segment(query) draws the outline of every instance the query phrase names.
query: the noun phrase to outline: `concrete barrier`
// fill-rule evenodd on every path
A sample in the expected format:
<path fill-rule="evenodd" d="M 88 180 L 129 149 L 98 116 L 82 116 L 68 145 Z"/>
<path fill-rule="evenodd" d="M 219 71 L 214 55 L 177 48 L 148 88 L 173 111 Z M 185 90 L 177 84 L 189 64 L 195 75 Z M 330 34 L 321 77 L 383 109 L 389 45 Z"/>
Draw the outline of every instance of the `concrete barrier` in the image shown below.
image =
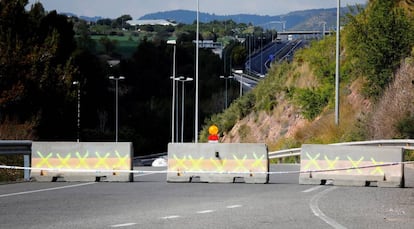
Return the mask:
<path fill-rule="evenodd" d="M 371 185 L 381 187 L 404 187 L 404 165 L 400 163 L 396 164 L 391 164 L 397 162 L 403 162 L 403 149 L 396 147 L 355 146 L 310 145 L 303 145 L 301 153 L 301 171 L 311 171 L 308 173 L 301 173 L 299 177 L 299 184 L 324 184 L 332 181 L 334 185 L 357 186 L 369 186 Z M 387 166 L 380 166 L 387 164 Z"/>
<path fill-rule="evenodd" d="M 103 172 L 106 170 L 133 170 L 132 163 L 133 154 L 132 143 L 88 142 L 33 142 L 32 147 L 32 168 L 36 168 L 31 173 L 31 178 L 38 181 L 56 181 L 60 180 L 65 181 L 120 181 L 124 182 L 133 181 L 133 177 L 132 173 Z"/>
<path fill-rule="evenodd" d="M 168 167 L 167 182 L 191 182 L 198 178 L 200 182 L 221 183 L 232 183 L 236 182 L 255 183 L 267 183 L 269 178 L 268 173 L 269 169 L 268 152 L 266 144 L 237 144 L 215 143 L 170 143 L 168 146 Z"/>

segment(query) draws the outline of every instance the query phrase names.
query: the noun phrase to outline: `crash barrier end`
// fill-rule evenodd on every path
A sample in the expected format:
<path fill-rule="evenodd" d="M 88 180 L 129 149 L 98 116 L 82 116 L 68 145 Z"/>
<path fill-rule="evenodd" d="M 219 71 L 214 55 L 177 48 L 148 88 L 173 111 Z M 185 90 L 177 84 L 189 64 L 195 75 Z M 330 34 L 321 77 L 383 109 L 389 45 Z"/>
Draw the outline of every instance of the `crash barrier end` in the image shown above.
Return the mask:
<path fill-rule="evenodd" d="M 233 183 L 237 182 L 254 183 L 268 183 L 269 177 L 269 163 L 267 146 L 264 144 L 241 144 L 220 143 L 216 144 L 208 143 L 170 143 L 168 146 L 168 171 L 175 171 L 167 173 L 167 182 L 191 182 L 222 183 Z"/>
<path fill-rule="evenodd" d="M 301 158 L 301 173 L 299 177 L 299 184 L 305 184 L 322 185 L 328 183 L 339 186 L 367 186 L 390 187 L 404 187 L 404 172 L 403 153 L 403 149 L 396 147 L 357 146 L 309 145 L 302 145 Z"/>
<path fill-rule="evenodd" d="M 132 143 L 126 142 L 119 143 L 101 142 L 32 142 L 32 164 L 31 179 L 35 181 L 43 181 L 47 182 L 56 181 L 81 182 L 108 181 L 133 182 L 133 173 L 120 173 L 119 170 L 133 170 L 132 160 L 133 154 Z"/>

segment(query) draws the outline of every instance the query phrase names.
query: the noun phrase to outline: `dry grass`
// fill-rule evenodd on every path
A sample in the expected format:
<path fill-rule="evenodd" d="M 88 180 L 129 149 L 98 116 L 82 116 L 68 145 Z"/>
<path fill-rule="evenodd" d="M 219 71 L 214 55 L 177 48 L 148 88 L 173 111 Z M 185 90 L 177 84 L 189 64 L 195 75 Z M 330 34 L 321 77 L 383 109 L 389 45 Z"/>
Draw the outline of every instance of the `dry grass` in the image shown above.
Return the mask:
<path fill-rule="evenodd" d="M 286 86 L 292 86 L 300 88 L 314 88 L 319 86 L 318 80 L 316 76 L 315 76 L 310 68 L 309 64 L 305 62 L 300 65 L 301 66 L 296 66 L 295 71 L 292 72 L 290 77 L 288 77 L 288 81 L 286 82 Z"/>
<path fill-rule="evenodd" d="M 0 126 L 0 139 L 5 140 L 20 140 L 25 139 L 30 140 L 34 138 L 34 132 L 35 122 L 28 122 L 20 123 L 17 121 L 6 118 Z M 21 171 L 5 169 L 0 169 L 0 182 L 4 182 L 17 181 L 23 178 L 23 172 Z M 0 156 L 0 165 L 12 165 L 23 166 L 23 155 L 13 155 L 11 156 Z"/>
<path fill-rule="evenodd" d="M 368 127 L 369 138 L 374 139 L 394 138 L 399 135 L 396 125 L 404 118 L 411 115 L 414 115 L 414 64 L 410 61 L 405 61 L 395 76 L 395 80 L 386 90 L 383 97 L 377 105 L 374 112 L 372 114 Z"/>
<path fill-rule="evenodd" d="M 7 169 L 0 169 L 0 182 L 4 182 L 17 181 L 21 180 L 23 177 L 23 171 L 21 170 Z M 0 165 L 10 165 L 23 166 L 23 156 L 21 155 L 14 155 L 12 156 L 0 156 Z"/>
<path fill-rule="evenodd" d="M 20 123 L 19 121 L 6 118 L 1 124 L 0 127 L 0 139 L 5 140 L 18 140 L 27 139 L 29 140 L 34 138 L 35 134 L 34 129 L 35 125 L 35 121 L 27 121 L 23 123 Z"/>
<path fill-rule="evenodd" d="M 335 122 L 335 115 L 333 110 L 326 111 L 318 118 L 312 122 L 308 123 L 307 125 L 300 129 L 295 132 L 294 138 L 297 141 L 304 143 L 312 143 L 325 144 L 337 142 L 347 141 L 354 140 L 352 133 L 356 131 L 358 121 L 357 117 L 359 114 L 358 110 L 353 109 L 353 105 L 347 102 L 340 105 L 340 111 L 339 122 L 338 126 Z"/>

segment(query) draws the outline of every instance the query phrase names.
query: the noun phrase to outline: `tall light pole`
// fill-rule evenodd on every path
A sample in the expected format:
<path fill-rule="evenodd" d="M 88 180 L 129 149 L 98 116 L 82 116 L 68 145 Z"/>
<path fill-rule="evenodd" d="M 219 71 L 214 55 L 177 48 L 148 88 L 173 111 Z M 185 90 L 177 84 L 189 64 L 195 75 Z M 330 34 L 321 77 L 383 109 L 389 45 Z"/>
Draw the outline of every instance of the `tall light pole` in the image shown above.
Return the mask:
<path fill-rule="evenodd" d="M 240 97 L 244 96 L 243 95 L 243 86 L 242 88 L 243 82 L 243 76 L 244 75 L 240 74 L 240 79 L 241 77 L 240 82 Z"/>
<path fill-rule="evenodd" d="M 115 121 L 115 130 L 116 132 L 115 137 L 115 141 L 118 142 L 118 109 L 118 82 L 119 80 L 123 80 L 126 78 L 123 76 L 116 77 L 114 76 L 109 76 L 110 81 L 111 80 L 114 80 L 116 84 L 115 89 L 115 103 L 116 109 L 115 109 L 116 114 Z"/>
<path fill-rule="evenodd" d="M 260 49 L 262 50 L 260 50 L 261 56 L 261 60 L 260 64 L 261 66 L 261 70 L 260 74 L 263 75 L 263 64 L 264 66 L 263 61 L 263 41 L 264 37 L 262 36 L 264 36 L 263 31 L 260 38 L 261 44 L 259 45 L 261 45 Z"/>
<path fill-rule="evenodd" d="M 182 82 L 182 93 L 181 110 L 181 143 L 183 143 L 184 129 L 184 118 L 185 108 L 184 110 L 185 104 L 185 82 L 188 82 L 193 81 L 193 78 L 187 77 L 188 78 L 182 77 L 180 77 L 176 79 Z"/>
<path fill-rule="evenodd" d="M 323 21 L 322 24 L 323 28 L 322 33 L 323 33 L 323 37 L 327 36 L 326 35 L 326 26 L 327 22 Z"/>
<path fill-rule="evenodd" d="M 196 38 L 196 57 L 195 82 L 195 89 L 196 87 L 195 96 L 195 139 L 195 143 L 198 143 L 198 114 L 199 116 L 198 112 L 199 108 L 198 109 L 199 103 L 199 78 L 199 0 L 197 0 L 197 15 Z"/>
<path fill-rule="evenodd" d="M 340 64 L 340 9 L 341 5 L 340 0 L 337 0 L 337 20 L 336 47 L 336 65 L 335 84 L 335 125 L 339 125 L 339 99 L 340 97 L 339 92 Z"/>
<path fill-rule="evenodd" d="M 233 79 L 233 76 L 220 76 L 220 79 L 224 79 L 225 81 L 225 109 L 227 109 L 228 105 L 228 85 L 227 81 L 230 79 Z"/>
<path fill-rule="evenodd" d="M 173 69 L 172 78 L 173 86 L 172 84 L 173 89 L 172 93 L 172 110 L 171 121 L 172 125 L 171 130 L 171 142 L 174 143 L 175 141 L 175 133 L 174 135 L 175 127 L 175 92 L 176 84 L 175 86 L 176 70 L 176 40 L 168 40 L 166 44 L 173 45 Z"/>
<path fill-rule="evenodd" d="M 240 77 L 240 82 L 239 80 L 240 84 L 240 97 L 242 97 L 243 93 L 243 87 L 242 89 L 243 81 L 243 70 L 235 70 L 234 73 L 239 75 Z"/>
<path fill-rule="evenodd" d="M 75 81 L 74 80 L 73 85 L 77 85 L 77 142 L 80 142 L 80 114 L 81 116 L 80 109 L 80 101 L 81 103 L 80 98 L 81 100 L 80 95 L 80 83 L 79 81 Z"/>

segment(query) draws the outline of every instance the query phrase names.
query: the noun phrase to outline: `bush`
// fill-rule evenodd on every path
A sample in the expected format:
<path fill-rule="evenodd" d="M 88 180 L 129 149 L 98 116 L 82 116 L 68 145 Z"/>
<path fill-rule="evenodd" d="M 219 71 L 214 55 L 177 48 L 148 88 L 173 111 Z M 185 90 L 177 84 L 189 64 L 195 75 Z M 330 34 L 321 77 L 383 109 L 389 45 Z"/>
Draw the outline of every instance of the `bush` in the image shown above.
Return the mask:
<path fill-rule="evenodd" d="M 404 157 L 404 161 L 414 161 L 414 150 L 407 150 L 406 152 L 405 150 Z"/>
<path fill-rule="evenodd" d="M 367 96 L 374 99 L 380 99 L 384 90 L 393 79 L 392 74 L 399 67 L 401 59 L 408 56 L 414 43 L 414 26 L 412 22 L 402 9 L 395 7 L 394 1 L 386 1 L 378 0 L 376 1 L 370 1 L 366 9 L 356 16 L 348 15 L 349 23 L 346 33 L 347 53 L 353 59 L 354 71 L 357 74 L 363 74 L 366 78 L 367 83 L 364 88 Z"/>
<path fill-rule="evenodd" d="M 410 116 L 403 119 L 398 122 L 396 127 L 399 132 L 401 138 L 411 139 L 414 138 L 414 116 Z"/>
<path fill-rule="evenodd" d="M 304 117 L 309 120 L 312 120 L 318 116 L 323 110 L 328 103 L 329 101 L 329 95 L 332 94 L 328 91 L 320 88 L 308 89 L 307 88 L 303 89 L 297 88 L 293 97 L 294 102 L 301 108 L 301 112 Z"/>
<path fill-rule="evenodd" d="M 0 170 L 0 182 L 8 182 L 17 181 L 23 178 L 23 171 L 21 170 L 1 169 Z M 23 166 L 23 156 L 19 155 L 17 156 L 0 156 L 0 164 L 15 166 Z"/>
<path fill-rule="evenodd" d="M 240 120 L 246 116 L 252 111 L 255 104 L 255 95 L 251 93 L 248 93 L 243 96 L 231 104 L 229 108 L 222 113 L 214 115 L 208 120 L 205 121 L 205 125 L 200 133 L 200 141 L 203 142 L 207 141 L 208 137 L 208 129 L 212 124 L 216 125 L 221 133 L 226 133 L 231 130 L 238 120 Z"/>

